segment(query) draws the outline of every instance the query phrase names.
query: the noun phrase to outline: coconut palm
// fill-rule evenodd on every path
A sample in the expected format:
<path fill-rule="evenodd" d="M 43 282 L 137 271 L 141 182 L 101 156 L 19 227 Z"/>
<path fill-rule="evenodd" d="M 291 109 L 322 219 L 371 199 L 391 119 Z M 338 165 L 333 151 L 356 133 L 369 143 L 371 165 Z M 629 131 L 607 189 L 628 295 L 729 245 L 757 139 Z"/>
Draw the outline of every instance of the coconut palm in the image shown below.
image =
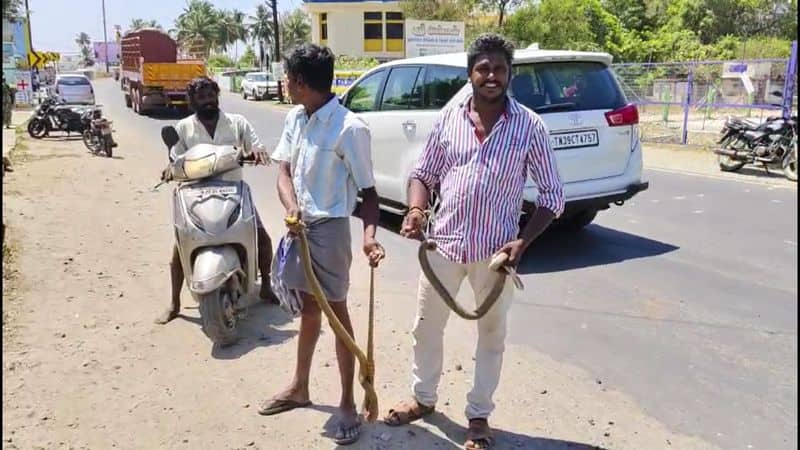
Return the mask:
<path fill-rule="evenodd" d="M 284 13 L 281 18 L 279 26 L 281 39 L 281 48 L 282 54 L 286 55 L 294 48 L 302 44 L 310 41 L 311 29 L 308 16 L 300 9 L 296 9 L 290 13 Z"/>
<path fill-rule="evenodd" d="M 128 31 L 136 31 L 145 28 L 154 28 L 159 30 L 163 30 L 162 26 L 155 20 L 144 20 L 139 18 L 131 19 L 131 23 L 129 24 Z"/>
<path fill-rule="evenodd" d="M 175 24 L 174 35 L 182 46 L 202 55 L 206 59 L 211 50 L 220 46 L 220 16 L 209 0 L 189 0 L 184 10 L 177 18 Z"/>
<path fill-rule="evenodd" d="M 75 43 L 79 46 L 81 54 L 81 62 L 85 67 L 92 66 L 94 63 L 93 57 L 92 59 L 93 53 L 91 47 L 91 39 L 87 33 L 81 32 L 76 36 Z"/>
<path fill-rule="evenodd" d="M 268 49 L 274 41 L 274 37 L 272 19 L 271 9 L 266 3 L 262 3 L 257 6 L 255 15 L 250 17 L 249 35 L 253 42 L 258 45 L 260 62 L 263 68 L 265 60 L 265 49 Z"/>

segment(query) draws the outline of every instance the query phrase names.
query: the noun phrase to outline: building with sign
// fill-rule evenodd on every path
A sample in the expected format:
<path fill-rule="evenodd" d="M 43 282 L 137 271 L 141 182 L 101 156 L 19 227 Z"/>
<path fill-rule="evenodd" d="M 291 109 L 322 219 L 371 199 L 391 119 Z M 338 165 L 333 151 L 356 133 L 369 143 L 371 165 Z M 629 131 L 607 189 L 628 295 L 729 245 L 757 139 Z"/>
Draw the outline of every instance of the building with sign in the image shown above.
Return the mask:
<path fill-rule="evenodd" d="M 367 0 L 304 0 L 304 8 L 311 18 L 312 42 L 329 46 L 336 55 L 345 55 L 353 57 L 372 57 L 382 61 L 405 57 L 405 21 L 399 1 Z"/>

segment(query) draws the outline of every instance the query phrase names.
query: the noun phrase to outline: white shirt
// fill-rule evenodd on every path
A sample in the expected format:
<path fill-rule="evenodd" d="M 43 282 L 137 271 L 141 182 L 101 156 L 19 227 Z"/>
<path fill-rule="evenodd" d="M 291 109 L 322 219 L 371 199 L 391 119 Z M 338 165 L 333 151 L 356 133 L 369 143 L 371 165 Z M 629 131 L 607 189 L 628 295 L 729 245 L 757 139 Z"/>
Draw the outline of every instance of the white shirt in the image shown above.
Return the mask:
<path fill-rule="evenodd" d="M 294 190 L 303 219 L 307 222 L 328 218 L 349 217 L 355 209 L 358 191 L 374 187 L 373 167 L 371 157 L 371 136 L 366 123 L 339 103 L 338 98 L 334 97 L 309 118 L 303 106 L 296 107 L 288 113 L 280 142 L 271 157 L 275 161 L 290 162 Z"/>
<path fill-rule="evenodd" d="M 171 148 L 170 156 L 174 159 L 194 146 L 199 144 L 230 145 L 237 147 L 244 155 L 248 155 L 254 151 L 264 151 L 264 147 L 256 134 L 254 129 L 244 116 L 237 114 L 228 114 L 220 111 L 213 138 L 209 134 L 205 127 L 195 115 L 180 120 L 175 127 L 180 140 Z M 241 180 L 241 169 L 236 169 L 228 175 Z"/>

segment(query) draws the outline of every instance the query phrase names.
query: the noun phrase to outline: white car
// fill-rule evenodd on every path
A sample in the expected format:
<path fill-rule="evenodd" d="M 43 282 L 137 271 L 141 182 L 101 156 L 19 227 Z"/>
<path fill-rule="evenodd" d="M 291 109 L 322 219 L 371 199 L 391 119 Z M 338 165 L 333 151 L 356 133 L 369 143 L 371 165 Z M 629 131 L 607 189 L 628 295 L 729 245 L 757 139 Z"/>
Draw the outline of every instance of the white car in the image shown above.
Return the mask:
<path fill-rule="evenodd" d="M 642 180 L 642 153 L 638 125 L 638 111 L 635 105 L 628 103 L 610 67 L 612 57 L 606 53 L 597 53 L 524 49 L 515 52 L 510 93 L 522 104 L 540 115 L 549 129 L 560 175 L 564 184 L 566 207 L 558 223 L 567 228 L 579 229 L 591 223 L 597 212 L 622 203 L 648 187 L 648 182 Z M 391 61 L 375 68 L 361 76 L 341 97 L 341 102 L 367 122 L 371 131 L 374 172 L 382 209 L 398 212 L 405 210 L 408 178 L 422 150 L 440 109 L 448 103 L 460 101 L 472 91 L 466 74 L 467 57 L 464 52 Z M 525 189 L 521 221 L 536 207 L 538 192 L 534 182 L 528 178 Z"/>
<path fill-rule="evenodd" d="M 95 104 L 95 95 L 89 78 L 81 74 L 61 74 L 57 76 L 54 84 L 55 88 L 55 94 L 62 98 L 68 104 Z"/>
<path fill-rule="evenodd" d="M 254 99 L 263 99 L 276 97 L 278 94 L 278 83 L 273 78 L 271 74 L 267 72 L 252 72 L 246 74 L 241 84 L 241 90 L 243 99 L 251 98 Z"/>

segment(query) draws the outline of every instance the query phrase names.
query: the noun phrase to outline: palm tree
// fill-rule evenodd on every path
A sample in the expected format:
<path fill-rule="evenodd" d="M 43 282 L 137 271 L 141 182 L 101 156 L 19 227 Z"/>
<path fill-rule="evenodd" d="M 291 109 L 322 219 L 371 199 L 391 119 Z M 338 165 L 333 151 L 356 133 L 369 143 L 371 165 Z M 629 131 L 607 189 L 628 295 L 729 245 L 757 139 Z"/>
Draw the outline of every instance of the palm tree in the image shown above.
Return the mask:
<path fill-rule="evenodd" d="M 289 13 L 284 13 L 281 18 L 280 24 L 281 48 L 282 54 L 286 55 L 295 47 L 310 41 L 311 28 L 308 17 L 301 9 L 297 9 Z"/>
<path fill-rule="evenodd" d="M 262 68 L 265 61 L 265 49 L 268 49 L 273 42 L 273 30 L 271 10 L 267 4 L 263 3 L 257 6 L 255 15 L 250 17 L 251 21 L 249 28 L 249 35 L 253 42 L 258 44 L 259 52 L 259 61 Z"/>
<path fill-rule="evenodd" d="M 155 20 L 145 20 L 138 18 L 134 18 L 129 25 L 128 31 L 136 31 L 145 28 L 154 28 L 163 31 L 163 27 Z"/>
<path fill-rule="evenodd" d="M 239 41 L 247 41 L 249 33 L 248 27 L 245 22 L 246 14 L 239 10 L 234 9 L 230 13 L 231 15 L 230 19 L 233 25 L 235 31 L 234 35 L 236 38 L 234 42 L 235 48 L 235 59 L 238 59 L 238 45 Z"/>
<path fill-rule="evenodd" d="M 79 46 L 81 54 L 83 66 L 87 67 L 93 65 L 94 61 L 92 57 L 91 39 L 87 33 L 81 32 L 76 36 L 75 43 Z"/>
<path fill-rule="evenodd" d="M 170 31 L 184 48 L 189 49 L 191 53 L 198 53 L 207 58 L 212 48 L 219 48 L 219 41 L 220 35 L 219 31 L 220 19 L 219 14 L 208 0 L 189 0 L 186 6 L 175 22 L 176 28 Z"/>

